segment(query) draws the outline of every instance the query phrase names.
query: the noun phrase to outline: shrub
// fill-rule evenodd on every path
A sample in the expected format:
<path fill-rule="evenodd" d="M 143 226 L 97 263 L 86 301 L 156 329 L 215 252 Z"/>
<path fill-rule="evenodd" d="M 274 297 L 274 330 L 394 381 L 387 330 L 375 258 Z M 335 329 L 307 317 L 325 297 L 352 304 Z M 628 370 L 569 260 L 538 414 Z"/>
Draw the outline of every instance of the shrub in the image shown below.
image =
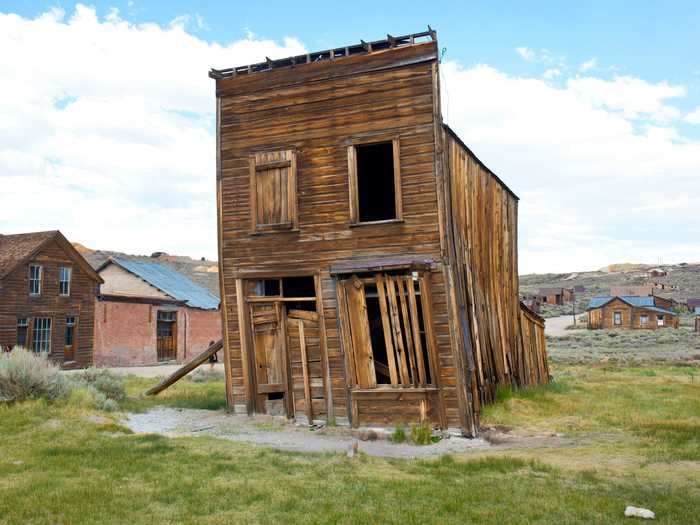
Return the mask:
<path fill-rule="evenodd" d="M 439 438 L 434 438 L 432 435 L 432 429 L 430 424 L 427 420 L 418 425 L 412 425 L 411 430 L 411 440 L 414 444 L 419 445 L 428 445 L 433 443 L 439 440 Z"/>
<path fill-rule="evenodd" d="M 404 443 L 407 439 L 405 428 L 401 425 L 396 427 L 391 437 L 391 441 L 395 443 Z"/>
<path fill-rule="evenodd" d="M 59 368 L 48 360 L 45 354 L 36 354 L 16 346 L 11 352 L 0 354 L 0 401 L 10 402 L 41 398 L 52 400 L 65 396 L 68 392 L 69 387 L 64 376 L 60 374 Z"/>
<path fill-rule="evenodd" d="M 73 376 L 72 380 L 76 387 L 81 388 L 90 388 L 101 394 L 107 399 L 113 401 L 120 401 L 126 399 L 126 393 L 122 378 L 105 369 L 90 368 L 82 372 Z"/>

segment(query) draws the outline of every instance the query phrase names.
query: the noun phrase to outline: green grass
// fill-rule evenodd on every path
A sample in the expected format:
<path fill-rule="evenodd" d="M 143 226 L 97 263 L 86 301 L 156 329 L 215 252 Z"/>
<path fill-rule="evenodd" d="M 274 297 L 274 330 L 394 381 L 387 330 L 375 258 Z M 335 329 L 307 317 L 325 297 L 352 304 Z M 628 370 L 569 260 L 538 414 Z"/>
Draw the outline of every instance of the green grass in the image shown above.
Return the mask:
<path fill-rule="evenodd" d="M 697 523 L 697 509 L 700 502 L 699 469 L 700 381 L 691 379 L 684 367 L 650 368 L 594 368 L 553 366 L 556 384 L 527 391 L 502 391 L 499 402 L 485 411 L 484 423 L 512 426 L 515 432 L 564 432 L 574 443 L 565 448 L 517 449 L 420 461 L 359 457 L 352 460 L 340 454 L 307 455 L 287 453 L 209 437 L 181 438 L 130 434 L 119 424 L 118 415 L 92 412 L 80 406 L 33 401 L 0 408 L 0 523 L 122 523 L 154 525 L 164 523 L 421 523 L 628 523 L 622 514 L 626 505 L 644 506 L 656 511 L 658 523 Z M 154 399 L 134 397 L 154 381 L 128 378 L 127 390 L 132 398 L 122 405 L 134 410 L 145 410 L 157 403 L 178 407 L 222 407 L 223 382 L 181 382 Z"/>

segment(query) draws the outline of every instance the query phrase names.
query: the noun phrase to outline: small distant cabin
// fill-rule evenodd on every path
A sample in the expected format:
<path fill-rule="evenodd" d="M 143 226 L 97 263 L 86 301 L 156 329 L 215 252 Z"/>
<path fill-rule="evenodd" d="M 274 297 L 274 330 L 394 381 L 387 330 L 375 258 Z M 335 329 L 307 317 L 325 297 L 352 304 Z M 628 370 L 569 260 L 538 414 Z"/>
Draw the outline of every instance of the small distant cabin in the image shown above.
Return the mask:
<path fill-rule="evenodd" d="M 536 295 L 527 295 L 521 297 L 521 302 L 526 306 L 533 312 L 539 314 L 541 309 L 541 303 L 540 298 Z"/>
<path fill-rule="evenodd" d="M 573 287 L 573 290 L 574 294 L 585 293 L 586 291 L 586 290 L 585 286 L 581 285 L 577 285 Z"/>
<path fill-rule="evenodd" d="M 700 314 L 700 298 L 691 298 L 687 300 L 686 304 L 688 312 L 693 313 Z"/>
<path fill-rule="evenodd" d="M 552 305 L 563 305 L 563 304 L 574 300 L 574 289 L 562 288 L 548 287 L 546 288 L 540 288 L 537 295 L 540 302 Z"/>
<path fill-rule="evenodd" d="M 93 350 L 95 298 L 102 280 L 89 264 L 58 230 L 8 235 L 0 235 L 0 348 L 8 350 L 15 346 L 23 347 L 37 353 L 42 353 L 64 368 L 81 368 L 93 365 Z"/>
<path fill-rule="evenodd" d="M 482 404 L 494 401 L 497 385 L 521 387 L 549 382 L 543 320 L 520 303 L 518 295 L 518 196 L 486 166 L 441 119 L 439 51 L 436 33 L 431 30 L 260 63 L 209 71 L 216 82 L 218 225 L 228 405 L 239 414 L 282 414 L 302 422 L 326 421 L 355 426 L 391 426 L 425 422 L 440 428 L 455 428 L 470 436 L 477 435 Z"/>
<path fill-rule="evenodd" d="M 96 311 L 94 359 L 96 366 L 124 366 L 147 365 L 169 362 L 183 362 L 206 349 L 210 343 L 221 339 L 221 317 L 218 297 L 183 274 L 164 264 L 150 260 L 111 257 L 98 268 L 98 273 L 104 282 L 98 299 Z"/>
<path fill-rule="evenodd" d="M 649 277 L 663 277 L 667 276 L 667 271 L 661 268 L 655 268 L 648 270 L 647 275 Z"/>
<path fill-rule="evenodd" d="M 636 296 L 602 296 L 592 298 L 587 309 L 588 317 L 588 329 L 643 329 L 654 330 L 660 328 L 678 328 L 679 320 L 678 314 L 661 304 L 667 304 L 658 301 L 659 297 L 649 296 L 642 297 Z"/>

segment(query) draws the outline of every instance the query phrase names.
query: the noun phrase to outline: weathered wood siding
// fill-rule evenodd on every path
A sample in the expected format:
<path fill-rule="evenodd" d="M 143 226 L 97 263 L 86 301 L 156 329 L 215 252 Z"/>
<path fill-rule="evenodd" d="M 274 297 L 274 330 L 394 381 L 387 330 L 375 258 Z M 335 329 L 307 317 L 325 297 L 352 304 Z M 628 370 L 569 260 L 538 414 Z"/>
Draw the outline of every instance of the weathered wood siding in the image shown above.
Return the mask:
<path fill-rule="evenodd" d="M 465 341 L 465 360 L 469 381 L 468 390 L 473 408 L 473 417 L 477 423 L 480 403 L 493 401 L 497 384 L 523 386 L 548 381 L 545 340 L 537 335 L 540 328 L 533 315 L 522 315 L 518 292 L 517 197 L 472 154 L 447 128 L 444 135 L 449 176 L 447 188 L 452 226 L 451 255 L 454 265 L 456 302 L 454 327 L 461 334 L 458 339 Z M 524 345 L 521 334 L 523 327 L 527 337 L 534 332 L 536 337 Z"/>
<path fill-rule="evenodd" d="M 51 317 L 52 321 L 50 358 L 63 363 L 66 322 L 66 317 L 73 316 L 79 318 L 74 336 L 75 346 L 75 367 L 85 367 L 92 364 L 95 300 L 97 289 L 97 283 L 75 263 L 55 241 L 51 241 L 28 262 L 19 266 L 2 280 L 0 291 L 0 346 L 14 346 L 17 340 L 17 318 Z M 33 263 L 43 266 L 41 296 L 29 296 L 28 266 Z M 59 269 L 62 266 L 72 267 L 70 297 L 59 296 Z"/>
<path fill-rule="evenodd" d="M 334 413 L 346 418 L 348 410 L 344 360 L 338 330 L 336 286 L 328 271 L 331 263 L 353 257 L 408 254 L 440 260 L 440 236 L 438 220 L 438 200 L 435 178 L 434 74 L 437 50 L 434 42 L 339 60 L 336 64 L 328 61 L 217 82 L 219 114 L 219 178 L 221 262 L 230 365 L 232 370 L 231 401 L 240 409 L 247 404 L 242 357 L 236 279 L 261 271 L 275 277 L 292 273 L 319 274 L 320 280 Z M 350 213 L 347 148 L 349 139 L 378 135 L 398 136 L 403 207 L 402 222 L 350 227 Z M 256 151 L 293 149 L 297 152 L 298 230 L 251 236 L 249 155 Z M 459 420 L 444 280 L 440 265 L 432 277 L 434 315 L 449 423 L 458 427 Z"/>

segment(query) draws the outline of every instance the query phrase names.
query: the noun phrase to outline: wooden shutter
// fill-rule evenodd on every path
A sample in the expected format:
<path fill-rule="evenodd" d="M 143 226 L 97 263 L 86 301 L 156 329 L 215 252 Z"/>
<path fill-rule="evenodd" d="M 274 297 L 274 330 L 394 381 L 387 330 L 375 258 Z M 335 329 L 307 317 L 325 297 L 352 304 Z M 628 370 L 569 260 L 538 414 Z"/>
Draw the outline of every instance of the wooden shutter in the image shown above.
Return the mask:
<path fill-rule="evenodd" d="M 346 348 L 346 352 L 351 352 L 350 360 L 354 366 L 354 383 L 361 388 L 376 388 L 376 379 L 369 324 L 365 297 L 364 284 L 354 275 L 351 279 L 340 281 L 337 285 L 343 289 L 338 294 L 342 301 L 340 305 L 343 328 L 346 332 L 346 344 L 351 344 L 352 348 Z"/>
<path fill-rule="evenodd" d="M 296 172 L 296 153 L 292 150 L 282 150 L 270 152 L 259 152 L 250 156 L 250 169 L 251 187 L 250 198 L 252 230 L 256 232 L 287 230 L 297 227 Z"/>

